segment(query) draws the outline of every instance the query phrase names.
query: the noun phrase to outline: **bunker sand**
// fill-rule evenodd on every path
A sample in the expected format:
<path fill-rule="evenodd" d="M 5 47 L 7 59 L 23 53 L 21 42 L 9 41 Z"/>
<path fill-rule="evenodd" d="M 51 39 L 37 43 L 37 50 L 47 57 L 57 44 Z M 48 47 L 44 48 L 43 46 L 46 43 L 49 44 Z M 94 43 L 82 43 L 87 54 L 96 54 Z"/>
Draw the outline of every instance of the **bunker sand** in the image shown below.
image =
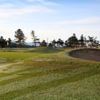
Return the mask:
<path fill-rule="evenodd" d="M 99 63 L 100 59 L 100 50 L 98 49 L 77 49 L 79 50 L 74 50 L 69 53 L 70 56 L 77 58 L 79 58 L 87 60 L 98 61 Z"/>

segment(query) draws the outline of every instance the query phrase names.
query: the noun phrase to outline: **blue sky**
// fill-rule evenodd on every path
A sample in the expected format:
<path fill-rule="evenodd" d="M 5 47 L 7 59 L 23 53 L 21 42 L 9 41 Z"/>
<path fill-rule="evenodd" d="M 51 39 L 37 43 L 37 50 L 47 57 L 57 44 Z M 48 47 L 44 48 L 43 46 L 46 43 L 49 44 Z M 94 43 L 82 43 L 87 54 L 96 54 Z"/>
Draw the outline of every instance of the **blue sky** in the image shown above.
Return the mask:
<path fill-rule="evenodd" d="M 31 30 L 34 30 L 36 34 L 41 40 L 45 39 L 49 39 L 50 42 L 51 40 L 61 38 L 65 40 L 74 33 L 76 33 L 79 38 L 80 34 L 84 34 L 86 36 L 90 35 L 93 36 L 97 36 L 99 40 L 100 38 L 100 0 L 0 0 L 0 35 L 2 35 L 7 38 L 10 37 L 13 39 L 14 39 L 14 32 L 19 28 L 21 28 L 25 34 L 27 38 L 27 41 L 30 41 L 31 35 L 30 37 Z"/>

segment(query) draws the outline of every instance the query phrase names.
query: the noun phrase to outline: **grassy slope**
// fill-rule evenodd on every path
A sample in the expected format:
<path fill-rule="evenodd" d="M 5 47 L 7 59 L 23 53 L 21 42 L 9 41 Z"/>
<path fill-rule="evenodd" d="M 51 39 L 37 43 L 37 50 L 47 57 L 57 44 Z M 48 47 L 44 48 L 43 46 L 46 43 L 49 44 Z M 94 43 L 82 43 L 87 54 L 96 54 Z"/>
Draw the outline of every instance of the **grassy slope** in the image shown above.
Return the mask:
<path fill-rule="evenodd" d="M 1 50 L 0 53 L 0 63 L 18 62 L 23 61 L 23 63 L 19 64 L 15 64 L 11 66 L 9 66 L 5 68 L 0 69 L 0 100 L 49 100 L 100 100 L 100 63 L 95 62 L 91 61 L 86 61 L 73 58 L 69 57 L 66 52 L 70 51 L 70 49 L 65 50 L 63 49 L 58 49 L 60 50 L 55 49 L 39 48 L 35 49 L 28 49 L 26 50 L 22 49 L 14 50 Z"/>

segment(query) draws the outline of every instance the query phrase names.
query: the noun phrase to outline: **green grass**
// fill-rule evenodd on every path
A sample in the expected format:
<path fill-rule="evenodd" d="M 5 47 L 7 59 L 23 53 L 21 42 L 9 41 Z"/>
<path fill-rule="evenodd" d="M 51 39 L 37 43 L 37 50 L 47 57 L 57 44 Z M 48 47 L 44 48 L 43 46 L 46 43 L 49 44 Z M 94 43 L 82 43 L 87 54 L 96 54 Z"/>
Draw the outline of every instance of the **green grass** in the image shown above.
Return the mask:
<path fill-rule="evenodd" d="M 4 67 L 5 68 L 0 68 L 0 100 L 100 100 L 100 63 L 98 62 L 93 61 L 89 61 L 73 58 L 68 56 L 68 52 L 73 49 L 60 49 L 44 48 L 22 49 L 24 48 L 20 49 L 6 49 L 0 50 L 0 66 L 3 64 L 8 63 L 13 63 L 12 65 Z M 16 65 L 16 62 L 23 62 L 21 63 L 17 63 Z"/>

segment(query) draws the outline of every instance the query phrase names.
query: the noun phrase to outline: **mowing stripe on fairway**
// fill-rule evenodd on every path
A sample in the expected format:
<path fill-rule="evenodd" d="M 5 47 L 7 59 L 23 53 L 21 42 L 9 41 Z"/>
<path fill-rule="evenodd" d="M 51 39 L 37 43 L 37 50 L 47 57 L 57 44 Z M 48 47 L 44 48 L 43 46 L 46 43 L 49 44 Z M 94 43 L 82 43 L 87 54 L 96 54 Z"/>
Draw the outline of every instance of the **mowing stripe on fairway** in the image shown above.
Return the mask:
<path fill-rule="evenodd" d="M 96 75 L 86 78 L 83 80 L 78 81 L 70 83 L 64 84 L 61 85 L 53 88 L 49 88 L 48 90 L 35 91 L 30 93 L 24 94 L 13 99 L 14 100 L 30 100 L 32 98 L 34 100 L 85 100 L 83 99 L 88 100 L 88 99 L 91 100 L 98 100 L 100 99 L 100 95 L 99 88 L 95 87 L 96 86 L 100 87 L 100 81 L 98 81 L 100 77 L 100 74 L 99 74 L 97 75 Z M 96 91 L 96 95 L 95 93 Z"/>
<path fill-rule="evenodd" d="M 28 84 L 28 87 L 24 87 L 23 89 L 20 88 L 19 90 L 15 89 L 8 91 L 10 90 L 6 91 L 8 90 L 2 91 L 0 91 L 4 93 L 0 95 L 0 99 L 2 99 L 8 97 L 12 99 L 18 96 L 20 96 L 24 94 L 31 93 L 32 91 L 36 91 L 45 90 L 47 89 L 56 87 L 60 85 L 72 82 L 74 82 L 82 80 L 88 77 L 90 77 L 97 74 L 100 74 L 98 70 L 92 71 L 94 70 L 89 70 L 91 71 L 84 72 L 80 74 L 75 75 L 71 77 L 67 77 L 59 79 L 55 79 L 51 80 L 47 81 L 49 80 L 46 81 L 46 79 L 44 83 L 44 80 L 42 83 L 40 80 L 39 84 L 32 85 L 32 83 L 30 87 Z M 3 96 L 6 95 L 6 97 Z"/>

